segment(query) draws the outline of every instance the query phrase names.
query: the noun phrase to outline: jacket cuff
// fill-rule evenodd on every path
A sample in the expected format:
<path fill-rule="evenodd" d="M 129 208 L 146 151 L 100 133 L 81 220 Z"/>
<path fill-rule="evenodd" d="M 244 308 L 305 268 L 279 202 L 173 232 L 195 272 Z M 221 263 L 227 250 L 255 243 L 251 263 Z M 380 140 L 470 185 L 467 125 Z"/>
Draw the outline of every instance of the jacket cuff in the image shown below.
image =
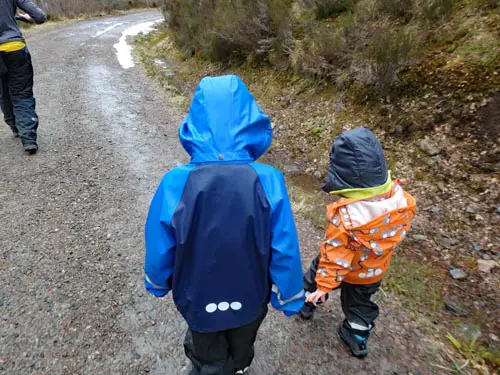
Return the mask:
<path fill-rule="evenodd" d="M 338 288 L 340 285 L 340 283 L 335 283 L 335 284 L 331 286 L 319 283 L 317 283 L 317 289 L 327 294 Z"/>
<path fill-rule="evenodd" d="M 169 290 L 170 290 L 168 286 L 164 287 L 156 284 L 151 280 L 147 274 L 145 274 L 144 281 L 145 287 L 148 292 L 157 297 L 163 297 L 168 294 Z"/>

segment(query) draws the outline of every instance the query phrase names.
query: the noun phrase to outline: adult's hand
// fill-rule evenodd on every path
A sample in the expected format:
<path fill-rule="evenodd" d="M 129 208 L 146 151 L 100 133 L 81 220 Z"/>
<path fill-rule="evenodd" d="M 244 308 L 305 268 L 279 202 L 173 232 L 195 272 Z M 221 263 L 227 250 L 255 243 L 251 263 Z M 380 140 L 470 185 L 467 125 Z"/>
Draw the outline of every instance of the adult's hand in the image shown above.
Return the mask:
<path fill-rule="evenodd" d="M 34 24 L 35 22 L 32 17 L 27 14 L 17 14 L 15 19 L 26 23 Z"/>

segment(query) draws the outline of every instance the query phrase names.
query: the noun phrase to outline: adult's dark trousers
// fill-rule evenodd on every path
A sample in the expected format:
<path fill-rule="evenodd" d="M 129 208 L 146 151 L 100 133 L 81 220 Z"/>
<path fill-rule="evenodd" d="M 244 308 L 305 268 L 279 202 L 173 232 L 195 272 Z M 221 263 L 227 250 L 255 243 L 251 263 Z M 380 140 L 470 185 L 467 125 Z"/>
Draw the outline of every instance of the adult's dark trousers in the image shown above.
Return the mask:
<path fill-rule="evenodd" d="M 380 289 L 381 282 L 367 285 L 359 285 L 342 282 L 339 287 L 341 290 L 341 302 L 343 311 L 346 318 L 350 323 L 355 323 L 367 328 L 374 326 L 374 322 L 379 315 L 379 308 L 377 304 L 372 301 L 372 296 Z M 304 275 L 304 283 L 306 291 L 313 292 L 317 289 L 315 279 L 319 264 L 320 259 L 319 256 L 313 260 L 311 265 Z"/>
<path fill-rule="evenodd" d="M 267 314 L 267 310 L 259 319 L 247 325 L 229 330 L 210 333 L 201 333 L 188 330 L 185 340 L 184 345 L 186 356 L 191 360 L 193 367 L 190 375 L 233 375 L 239 371 L 243 371 L 250 366 L 254 358 L 254 345 L 258 331 Z"/>
<path fill-rule="evenodd" d="M 31 56 L 27 48 L 12 52 L 0 52 L 0 106 L 3 113 L 5 121 L 15 134 L 19 134 L 21 140 L 24 145 L 36 144 L 37 138 L 37 131 L 39 120 L 36 111 L 36 104 L 33 92 L 33 69 Z"/>

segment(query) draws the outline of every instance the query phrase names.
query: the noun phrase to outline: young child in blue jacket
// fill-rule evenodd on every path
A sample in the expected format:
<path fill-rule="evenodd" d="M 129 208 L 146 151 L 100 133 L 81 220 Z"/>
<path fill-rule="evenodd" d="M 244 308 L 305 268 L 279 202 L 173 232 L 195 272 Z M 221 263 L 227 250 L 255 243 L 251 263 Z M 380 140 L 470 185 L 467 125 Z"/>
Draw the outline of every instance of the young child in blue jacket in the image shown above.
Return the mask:
<path fill-rule="evenodd" d="M 152 201 L 146 225 L 145 287 L 155 297 L 164 297 L 171 289 L 176 306 L 187 322 L 189 327 L 184 346 L 186 354 L 193 364 L 192 374 L 245 374 L 254 358 L 253 348 L 259 328 L 267 313 L 268 302 L 288 316 L 299 312 L 304 303 L 304 291 L 297 233 L 284 179 L 281 173 L 269 166 L 255 162 L 268 149 L 272 141 L 272 129 L 269 117 L 263 113 L 241 79 L 234 75 L 214 78 L 204 78 L 197 88 L 190 111 L 179 130 L 180 141 L 191 157 L 191 162 L 172 170 L 165 175 Z"/>

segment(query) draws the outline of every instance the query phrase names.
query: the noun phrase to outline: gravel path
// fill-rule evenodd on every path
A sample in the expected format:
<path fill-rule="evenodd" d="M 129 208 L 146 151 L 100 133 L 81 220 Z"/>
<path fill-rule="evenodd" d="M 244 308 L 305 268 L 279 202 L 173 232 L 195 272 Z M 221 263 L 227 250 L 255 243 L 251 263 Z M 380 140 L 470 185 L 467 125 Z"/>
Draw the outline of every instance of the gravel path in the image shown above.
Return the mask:
<path fill-rule="evenodd" d="M 156 300 L 144 293 L 142 282 L 143 250 L 143 225 L 151 196 L 163 173 L 187 159 L 177 140 L 176 131 L 182 115 L 161 90 L 149 81 L 138 66 L 125 70 L 119 64 L 113 48 L 126 28 L 160 18 L 159 12 L 145 12 L 82 22 L 33 34 L 28 40 L 36 69 L 36 93 L 40 118 L 40 152 L 34 157 L 26 156 L 5 125 L 0 129 L 0 373 L 12 375 L 88 375 L 141 374 L 170 375 L 185 374 L 188 367 L 181 348 L 185 325 L 168 297 L 164 300 Z M 335 324 L 342 319 L 338 303 L 328 303 L 315 320 L 307 324 L 295 319 L 285 319 L 273 312 L 266 321 L 259 337 L 254 374 L 438 374 L 431 366 L 429 354 L 433 349 L 417 329 L 417 323 L 390 303 L 385 303 L 378 330 L 373 339 L 373 353 L 366 361 L 352 359 L 335 334 Z M 298 218 L 305 263 L 311 259 L 321 238 L 306 222 Z"/>

